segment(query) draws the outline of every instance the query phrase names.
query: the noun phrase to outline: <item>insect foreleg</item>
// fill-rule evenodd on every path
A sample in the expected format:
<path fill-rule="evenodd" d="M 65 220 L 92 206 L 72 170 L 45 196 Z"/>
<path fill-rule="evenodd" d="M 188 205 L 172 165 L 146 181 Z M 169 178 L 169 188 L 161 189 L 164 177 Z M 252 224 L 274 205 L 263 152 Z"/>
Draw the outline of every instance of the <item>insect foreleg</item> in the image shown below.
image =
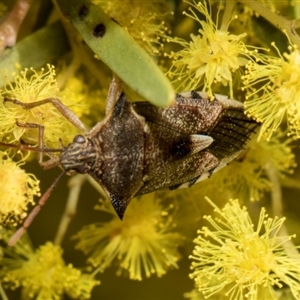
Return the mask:
<path fill-rule="evenodd" d="M 48 169 L 53 167 L 59 165 L 59 158 L 57 157 L 51 157 L 49 154 L 50 158 L 50 159 L 46 161 L 43 161 L 43 154 L 49 152 L 60 152 L 64 149 L 49 149 L 45 147 L 44 142 L 44 126 L 38 124 L 32 123 L 21 123 L 17 121 L 17 123 L 16 121 L 17 126 L 25 128 L 36 128 L 38 131 L 38 146 L 36 150 L 38 151 L 38 161 L 41 166 L 45 169 Z"/>
<path fill-rule="evenodd" d="M 87 130 L 84 125 L 79 118 L 75 115 L 73 111 L 72 111 L 59 100 L 60 99 L 54 98 L 49 98 L 34 102 L 26 103 L 23 102 L 16 99 L 4 98 L 5 103 L 6 102 L 11 102 L 22 107 L 27 110 L 49 103 L 52 103 L 57 110 L 69 121 L 76 127 L 81 130 L 81 131 L 86 132 Z"/>

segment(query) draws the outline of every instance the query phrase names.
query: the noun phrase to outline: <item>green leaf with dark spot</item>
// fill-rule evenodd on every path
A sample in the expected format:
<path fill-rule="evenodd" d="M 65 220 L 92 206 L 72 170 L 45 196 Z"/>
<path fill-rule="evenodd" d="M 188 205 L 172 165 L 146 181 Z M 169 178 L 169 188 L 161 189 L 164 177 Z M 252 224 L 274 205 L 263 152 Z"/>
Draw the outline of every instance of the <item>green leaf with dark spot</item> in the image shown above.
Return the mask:
<path fill-rule="evenodd" d="M 110 67 L 112 71 L 118 75 L 126 84 L 141 96 L 156 105 L 161 106 L 168 106 L 173 102 L 175 97 L 173 88 L 170 82 L 159 68 L 151 57 L 135 41 L 130 35 L 113 20 L 106 15 L 99 7 L 84 0 L 74 0 L 70 1 L 64 0 L 58 0 L 57 2 L 63 13 L 73 24 L 77 29 L 84 40 L 99 58 Z"/>

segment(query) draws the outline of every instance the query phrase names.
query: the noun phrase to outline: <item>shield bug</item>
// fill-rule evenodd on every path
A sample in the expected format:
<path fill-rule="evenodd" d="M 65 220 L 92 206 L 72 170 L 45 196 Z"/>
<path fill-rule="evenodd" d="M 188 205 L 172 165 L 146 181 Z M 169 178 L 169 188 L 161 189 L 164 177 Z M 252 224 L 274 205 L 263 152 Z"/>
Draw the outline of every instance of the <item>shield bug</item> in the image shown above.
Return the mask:
<path fill-rule="evenodd" d="M 47 99 L 31 104 L 24 104 L 17 100 L 7 100 L 23 106 L 27 109 L 50 102 L 70 121 L 86 133 L 75 136 L 73 142 L 63 149 L 48 149 L 43 146 L 43 127 L 36 124 L 19 124 L 19 126 L 38 128 L 41 145 L 33 149 L 29 146 L 22 146 L 28 150 L 40 150 L 39 161 L 45 167 L 60 165 L 65 170 L 42 197 L 39 203 L 30 214 L 12 239 L 11 244 L 15 242 L 18 238 L 30 224 L 37 213 L 48 198 L 53 188 L 64 173 L 71 174 L 78 173 L 87 174 L 94 178 L 103 188 L 121 220 L 129 203 L 133 197 L 166 188 L 173 189 L 184 187 L 190 187 L 197 182 L 209 177 L 213 173 L 226 165 L 241 153 L 250 137 L 259 124 L 244 114 L 243 104 L 222 95 L 216 95 L 210 100 L 206 93 L 195 91 L 177 94 L 175 104 L 168 108 L 158 108 L 147 102 L 129 102 L 124 94 L 117 92 L 116 81 L 113 81 L 110 88 L 105 119 L 94 126 L 90 131 L 86 131 L 84 126 L 74 114 L 57 99 Z M 59 159 L 42 162 L 42 152 L 52 152 L 61 151 Z"/>

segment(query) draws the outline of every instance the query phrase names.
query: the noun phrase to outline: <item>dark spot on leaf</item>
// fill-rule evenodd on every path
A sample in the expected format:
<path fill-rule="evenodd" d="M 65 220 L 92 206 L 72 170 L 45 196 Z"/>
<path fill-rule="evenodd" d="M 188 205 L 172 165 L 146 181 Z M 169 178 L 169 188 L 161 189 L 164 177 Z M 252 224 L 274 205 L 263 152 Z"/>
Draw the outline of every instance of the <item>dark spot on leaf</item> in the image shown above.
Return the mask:
<path fill-rule="evenodd" d="M 94 27 L 93 34 L 95 37 L 102 37 L 104 36 L 106 32 L 106 28 L 104 24 L 100 23 L 101 24 L 98 24 Z"/>
<path fill-rule="evenodd" d="M 82 5 L 80 8 L 78 15 L 79 15 L 80 19 L 80 20 L 84 20 L 84 19 L 88 14 L 89 11 L 87 6 L 86 5 Z"/>

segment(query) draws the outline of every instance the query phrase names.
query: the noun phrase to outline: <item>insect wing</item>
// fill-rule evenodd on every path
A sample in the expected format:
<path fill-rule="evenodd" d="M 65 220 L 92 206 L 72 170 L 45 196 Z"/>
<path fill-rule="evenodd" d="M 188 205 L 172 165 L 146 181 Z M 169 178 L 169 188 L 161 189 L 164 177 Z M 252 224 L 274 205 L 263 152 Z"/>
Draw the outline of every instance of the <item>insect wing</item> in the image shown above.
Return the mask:
<path fill-rule="evenodd" d="M 237 156 L 243 149 L 250 136 L 259 124 L 244 115 L 243 106 L 240 102 L 229 99 L 225 96 L 217 95 L 215 100 L 210 101 L 205 93 L 195 92 L 177 94 L 175 105 L 167 109 L 158 108 L 146 102 L 138 102 L 133 105 L 137 113 L 145 118 L 147 131 L 145 133 L 144 185 L 137 194 L 145 194 L 163 188 L 175 189 L 179 187 L 190 186 L 199 181 L 208 177 L 215 171 L 227 164 Z"/>

